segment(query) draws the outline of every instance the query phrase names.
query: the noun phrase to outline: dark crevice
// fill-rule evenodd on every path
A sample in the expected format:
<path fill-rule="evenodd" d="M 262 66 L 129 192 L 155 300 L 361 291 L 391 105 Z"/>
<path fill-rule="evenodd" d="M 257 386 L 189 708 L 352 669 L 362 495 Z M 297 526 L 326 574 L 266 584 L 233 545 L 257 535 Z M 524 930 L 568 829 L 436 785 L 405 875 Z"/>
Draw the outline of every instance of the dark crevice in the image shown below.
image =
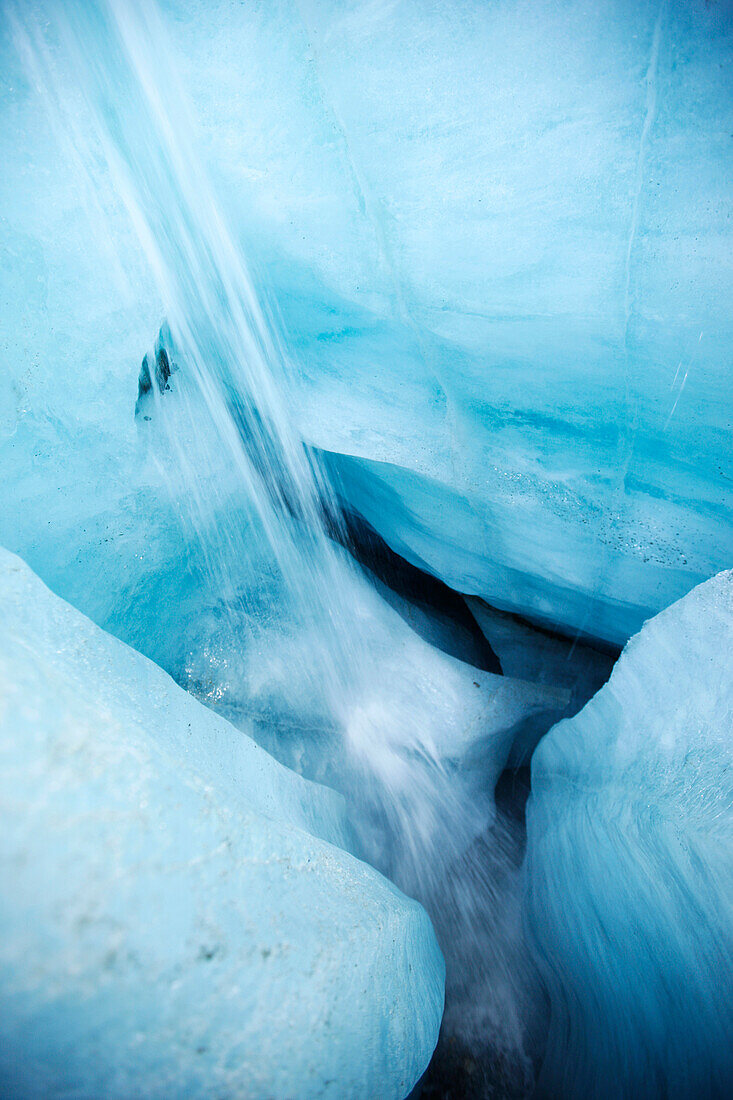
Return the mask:
<path fill-rule="evenodd" d="M 501 663 L 470 612 L 461 595 L 433 575 L 418 568 L 396 553 L 370 524 L 356 512 L 343 510 L 339 523 L 330 534 L 345 546 L 354 559 L 374 576 L 392 593 L 412 607 L 421 610 L 430 623 L 429 640 L 443 650 L 486 672 L 502 674 Z M 419 632 L 413 617 L 402 614 L 406 621 Z M 398 603 L 395 608 L 402 613 L 402 606 Z"/>
<path fill-rule="evenodd" d="M 502 675 L 501 661 L 461 594 L 431 573 L 413 564 L 394 551 L 374 527 L 345 501 L 334 486 L 327 486 L 319 498 L 320 521 L 327 536 L 346 549 L 380 591 L 383 596 L 416 632 L 442 651 L 484 671 Z M 277 437 L 254 405 L 235 392 L 229 396 L 229 409 L 252 467 L 273 505 L 296 521 L 304 521 L 303 507 L 281 454 Z M 152 373 L 150 356 L 145 354 L 139 374 L 135 415 L 151 413 L 155 389 L 162 396 L 170 390 L 170 377 L 179 367 L 166 347 L 170 334 L 164 324 L 156 341 Z M 561 629 L 554 630 L 515 613 L 504 613 L 517 623 L 532 630 L 536 636 L 568 642 L 568 634 Z M 329 453 L 304 444 L 307 459 L 314 471 L 316 486 L 323 486 L 323 469 Z M 583 646 L 590 646 L 616 660 L 621 649 L 594 639 L 575 639 Z"/>

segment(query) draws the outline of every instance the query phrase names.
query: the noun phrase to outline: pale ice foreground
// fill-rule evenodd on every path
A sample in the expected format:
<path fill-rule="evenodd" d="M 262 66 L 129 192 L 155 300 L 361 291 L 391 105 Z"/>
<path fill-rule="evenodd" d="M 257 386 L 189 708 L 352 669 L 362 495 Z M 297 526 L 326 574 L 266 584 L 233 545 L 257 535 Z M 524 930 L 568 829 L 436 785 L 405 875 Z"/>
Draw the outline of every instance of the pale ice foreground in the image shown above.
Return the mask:
<path fill-rule="evenodd" d="M 250 740 L 177 687 L 166 674 L 50 593 L 21 560 L 3 550 L 0 554 L 0 692 L 3 702 L 0 723 L 3 905 L 0 915 L 0 984 L 2 991 L 0 1086 L 6 1096 L 201 1096 L 404 1097 L 423 1071 L 434 1048 L 443 1007 L 443 961 L 427 915 L 374 871 L 342 850 L 349 837 L 342 798 L 283 769 Z"/>

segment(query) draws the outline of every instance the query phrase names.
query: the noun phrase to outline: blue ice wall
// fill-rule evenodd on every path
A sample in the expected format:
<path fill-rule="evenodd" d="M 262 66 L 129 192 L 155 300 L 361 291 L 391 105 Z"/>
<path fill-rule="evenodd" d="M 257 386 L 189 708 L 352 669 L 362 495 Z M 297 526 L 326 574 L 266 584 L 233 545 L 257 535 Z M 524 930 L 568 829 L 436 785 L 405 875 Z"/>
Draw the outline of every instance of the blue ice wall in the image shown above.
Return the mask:
<path fill-rule="evenodd" d="M 731 381 L 731 187 L 728 166 L 732 106 L 730 4 L 500 2 L 493 5 L 219 3 L 166 6 L 167 20 L 218 191 L 282 320 L 301 379 L 296 403 L 304 436 L 327 449 L 360 459 L 341 466 L 343 492 L 359 501 L 388 541 L 460 589 L 556 625 L 621 643 L 653 613 L 728 562 L 731 549 L 726 399 Z M 55 468 L 50 452 L 69 418 L 89 424 L 89 440 L 107 425 L 122 447 L 133 371 L 162 317 L 128 228 L 97 164 L 95 198 L 87 194 L 68 150 L 60 147 L 13 53 L 4 28 L 2 110 L 4 282 L 4 437 L 21 421 L 48 415 L 47 446 L 33 461 Z M 0 532 L 9 544 L 35 556 L 19 505 L 11 498 Z M 89 238 L 85 207 L 104 230 Z M 23 423 L 12 446 L 22 448 Z"/>
<path fill-rule="evenodd" d="M 626 647 L 609 681 L 575 718 L 559 723 L 541 742 L 532 760 L 532 793 L 528 807 L 527 914 L 530 938 L 550 994 L 551 1018 L 546 1056 L 539 1082 L 540 1095 L 551 1097 L 722 1097 L 728 1095 L 733 1074 L 730 1039 L 733 1017 L 733 810 L 731 721 L 733 692 L 728 656 L 733 646 L 733 572 L 714 577 L 646 624 Z"/>
<path fill-rule="evenodd" d="M 232 7 L 218 11 L 187 70 L 231 204 L 251 211 L 245 231 L 259 245 L 304 371 L 302 430 L 326 448 L 364 460 L 342 466 L 346 492 L 357 494 L 387 539 L 461 589 L 561 626 L 621 643 L 653 613 L 728 562 L 731 549 L 726 399 L 731 377 L 731 183 L 727 168 L 733 103 L 731 75 L 731 6 L 667 3 L 502 3 L 490 4 L 303 4 L 272 7 L 248 21 L 242 60 L 242 16 Z M 225 95 L 210 77 L 210 51 L 226 59 Z M 178 28 L 182 43 L 200 17 Z"/>

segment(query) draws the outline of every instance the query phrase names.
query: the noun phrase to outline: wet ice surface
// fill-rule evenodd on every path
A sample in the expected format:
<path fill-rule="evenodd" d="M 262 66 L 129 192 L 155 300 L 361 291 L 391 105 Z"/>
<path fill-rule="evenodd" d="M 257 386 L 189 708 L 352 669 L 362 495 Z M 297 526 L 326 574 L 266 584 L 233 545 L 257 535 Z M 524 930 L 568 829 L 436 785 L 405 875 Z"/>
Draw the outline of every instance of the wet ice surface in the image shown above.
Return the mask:
<path fill-rule="evenodd" d="M 360 510 L 403 556 L 426 563 L 451 586 L 514 611 L 621 645 L 647 617 L 726 564 L 731 542 L 726 408 L 731 343 L 727 157 L 730 127 L 729 20 L 725 5 L 633 3 L 605 6 L 534 4 L 531 17 L 508 2 L 470 10 L 457 1 L 428 12 L 388 5 L 270 5 L 264 10 L 222 0 L 188 10 L 166 5 L 165 35 L 174 52 L 176 75 L 194 104 L 185 121 L 259 282 L 272 291 L 300 382 L 294 408 L 303 437 L 346 459 L 336 463 Z M 162 317 L 162 303 L 98 156 L 92 159 L 92 188 L 49 130 L 42 107 L 10 52 L 3 148 L 8 245 L 3 261 L 12 292 L 2 307 L 9 355 L 59 363 L 52 383 L 72 402 L 74 371 L 98 394 L 105 377 L 117 397 Z M 20 387 L 36 408 L 49 375 L 29 369 Z M 96 218 L 91 241 L 83 201 Z"/>
<path fill-rule="evenodd" d="M 532 793 L 528 809 L 527 911 L 530 936 L 551 999 L 551 1025 L 540 1084 L 543 1095 L 609 1095 L 634 1097 L 645 1091 L 676 1097 L 725 1096 L 733 1076 L 729 1037 L 733 1016 L 733 783 L 731 725 L 733 697 L 730 658 L 733 635 L 733 573 L 724 571 L 651 620 L 628 644 L 609 681 L 576 717 L 557 725 L 541 743 L 532 760 Z"/>
<path fill-rule="evenodd" d="M 47 590 L 19 558 L 0 550 L 0 689 L 3 701 L 0 723 L 3 906 L 0 912 L 0 1089 L 8 1096 L 160 1097 L 221 1095 L 331 1097 L 377 1095 L 401 1100 L 425 1068 L 437 1036 L 443 1001 L 443 960 L 425 911 L 347 851 L 351 835 L 342 798 L 283 769 L 248 737 L 196 702 L 156 666 L 104 632 Z"/>
<path fill-rule="evenodd" d="M 684 682 L 687 636 L 672 634 L 683 668 L 653 661 L 631 718 L 621 705 L 605 723 L 603 690 L 586 714 L 555 728 L 534 757 L 528 864 L 523 864 L 525 777 L 515 775 L 553 722 L 574 714 L 605 683 L 617 652 L 642 622 L 731 561 L 727 405 L 730 389 L 730 242 L 727 203 L 729 20 L 723 5 L 535 3 L 415 8 L 407 4 L 183 5 L 10 6 L 2 21 L 2 260 L 0 408 L 1 539 L 77 609 L 145 654 L 291 769 L 343 792 L 356 849 L 428 910 L 448 966 L 443 1037 L 424 1085 L 426 1096 L 524 1096 L 539 1075 L 548 1095 L 583 1096 L 618 1084 L 601 1066 L 623 1061 L 628 1095 L 711 1091 L 726 1071 L 716 1038 L 726 1018 L 710 991 L 711 958 L 724 976 L 731 920 L 697 872 L 680 871 L 666 830 L 651 865 L 649 895 L 621 864 L 641 862 L 658 814 L 672 812 L 681 846 L 695 852 L 686 801 L 673 811 L 654 745 L 701 735 L 706 704 L 724 697 L 722 632 L 678 713 L 661 727 L 649 712 L 653 684 Z M 585 757 L 585 738 L 574 735 L 582 784 L 618 764 L 614 736 L 637 723 L 650 733 L 632 782 L 645 804 L 640 817 L 624 779 L 593 803 L 553 798 L 548 748 L 583 730 L 599 750 Z M 661 912 L 670 953 L 643 957 L 650 993 L 645 1001 L 615 952 L 588 950 L 598 930 L 618 920 L 618 954 L 633 957 L 636 932 L 657 935 L 658 882 L 672 867 L 686 902 Z M 720 853 L 728 842 L 718 759 L 695 750 L 683 769 L 698 806 L 715 808 Z M 674 1059 L 661 1053 L 654 1012 L 674 1021 Z M 685 989 L 705 1032 L 686 1017 Z"/>

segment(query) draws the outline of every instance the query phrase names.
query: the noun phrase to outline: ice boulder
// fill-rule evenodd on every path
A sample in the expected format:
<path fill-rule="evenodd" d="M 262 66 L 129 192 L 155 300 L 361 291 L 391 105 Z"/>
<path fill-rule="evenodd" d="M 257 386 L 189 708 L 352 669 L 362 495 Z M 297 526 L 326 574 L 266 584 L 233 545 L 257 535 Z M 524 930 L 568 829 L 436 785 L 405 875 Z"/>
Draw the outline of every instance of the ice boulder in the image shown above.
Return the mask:
<path fill-rule="evenodd" d="M 540 1080 L 542 1095 L 557 1097 L 705 1097 L 730 1095 L 733 1061 L 730 1039 L 733 1022 L 733 687 L 730 658 L 733 647 L 733 571 L 715 576 L 652 620 L 628 644 L 609 681 L 576 717 L 558 724 L 541 743 L 533 759 L 528 822 L 527 912 L 530 937 L 551 998 L 551 1022 L 547 1052 Z"/>
<path fill-rule="evenodd" d="M 424 1069 L 436 1042 L 443 1004 L 443 962 L 427 915 L 382 877 L 335 845 L 348 841 L 340 797 L 287 771 L 247 737 L 182 691 L 157 666 L 102 631 L 47 589 L 21 560 L 4 551 L 0 556 L 0 778 L 2 898 L 0 926 L 0 1092 L 27 1097 L 231 1096 L 264 1097 L 406 1097 Z"/>

